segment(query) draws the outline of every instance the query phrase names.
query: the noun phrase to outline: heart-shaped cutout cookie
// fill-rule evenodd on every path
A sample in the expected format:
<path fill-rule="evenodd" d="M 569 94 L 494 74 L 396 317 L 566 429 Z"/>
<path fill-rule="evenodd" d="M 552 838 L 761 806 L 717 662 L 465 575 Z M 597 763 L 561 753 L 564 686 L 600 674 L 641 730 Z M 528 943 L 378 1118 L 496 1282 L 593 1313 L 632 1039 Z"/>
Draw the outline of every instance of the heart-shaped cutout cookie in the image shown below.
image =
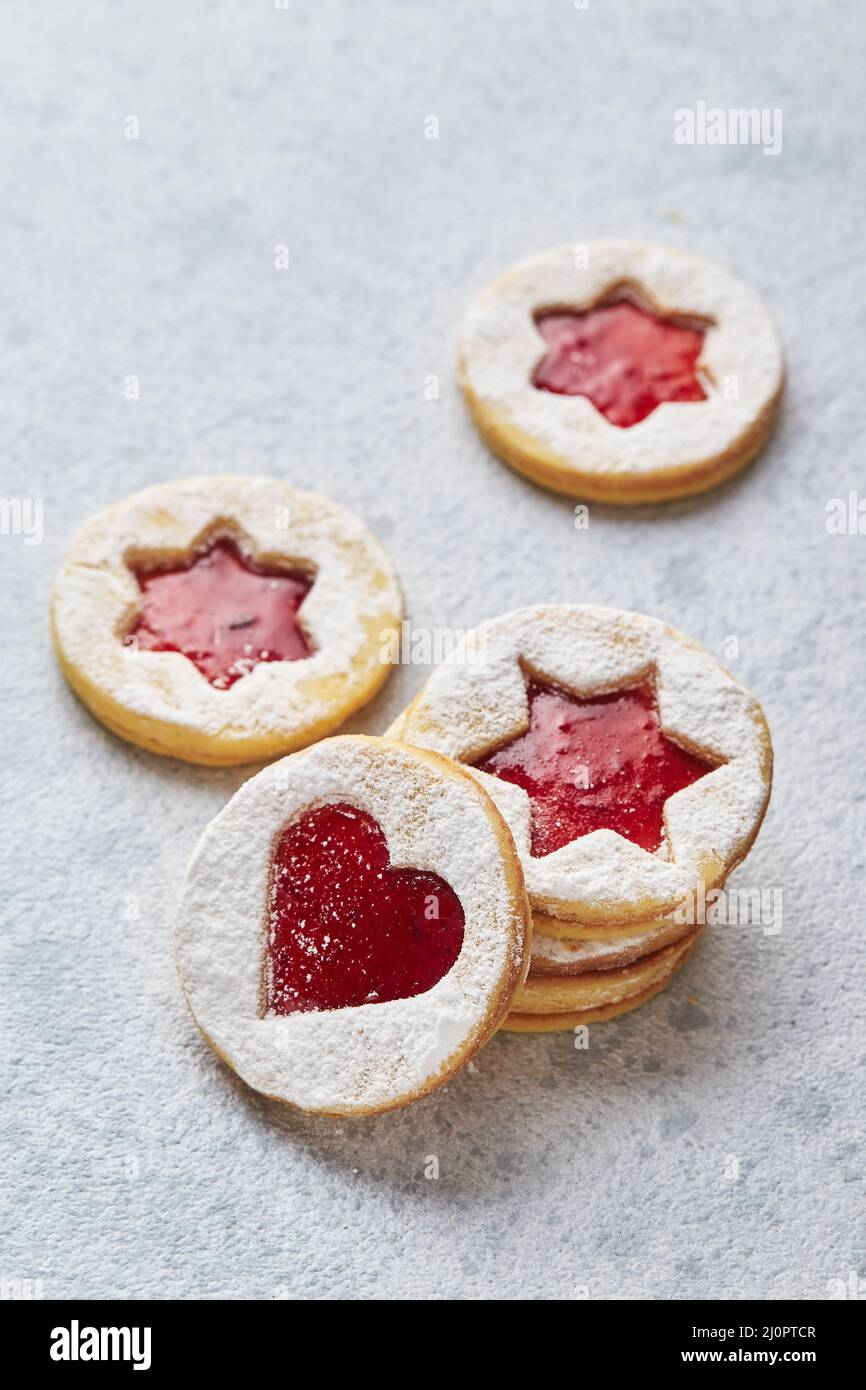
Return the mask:
<path fill-rule="evenodd" d="M 386 840 L 375 819 L 345 802 L 309 810 L 285 828 L 278 837 L 272 862 L 263 989 L 264 1014 L 331 1010 L 416 996 L 430 990 L 451 968 L 460 953 L 464 934 L 464 913 L 457 895 L 445 880 L 430 871 L 391 867 Z"/>

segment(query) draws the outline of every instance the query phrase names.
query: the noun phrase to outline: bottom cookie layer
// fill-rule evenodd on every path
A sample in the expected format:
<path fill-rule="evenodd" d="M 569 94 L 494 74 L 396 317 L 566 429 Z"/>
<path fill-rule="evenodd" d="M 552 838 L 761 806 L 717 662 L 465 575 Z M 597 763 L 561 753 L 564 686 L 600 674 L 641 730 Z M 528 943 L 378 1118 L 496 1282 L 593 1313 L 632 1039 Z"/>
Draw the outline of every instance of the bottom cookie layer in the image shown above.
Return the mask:
<path fill-rule="evenodd" d="M 611 1019 L 636 1009 L 653 998 L 665 988 L 673 977 L 674 973 L 639 994 L 615 1003 L 585 1010 L 545 1015 L 509 1013 L 499 1030 L 521 1033 L 532 1033 L 562 1031 L 572 1031 L 579 1026 Z"/>

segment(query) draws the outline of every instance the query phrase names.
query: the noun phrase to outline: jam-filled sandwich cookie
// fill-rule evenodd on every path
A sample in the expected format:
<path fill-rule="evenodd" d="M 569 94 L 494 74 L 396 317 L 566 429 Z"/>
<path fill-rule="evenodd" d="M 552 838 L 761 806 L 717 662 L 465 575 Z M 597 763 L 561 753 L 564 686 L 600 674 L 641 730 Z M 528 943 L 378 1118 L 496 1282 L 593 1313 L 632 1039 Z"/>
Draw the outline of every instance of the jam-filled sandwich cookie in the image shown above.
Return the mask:
<path fill-rule="evenodd" d="M 369 1113 L 399 1107 L 444 1083 L 470 1059 L 502 1022 L 526 970 L 532 924 L 520 866 L 509 831 L 490 799 L 465 771 L 436 754 L 379 738 L 335 737 L 273 764 L 245 784 L 206 830 L 191 861 L 181 899 L 176 934 L 178 968 L 195 1020 L 215 1050 L 253 1089 L 306 1110 L 337 1114 Z"/>
<path fill-rule="evenodd" d="M 606 971 L 629 965 L 667 945 L 673 944 L 692 932 L 693 928 L 686 916 L 676 912 L 652 922 L 638 924 L 628 923 L 618 927 L 598 928 L 550 917 L 534 911 L 532 948 L 529 974 L 533 979 L 540 975 L 574 975 L 589 971 Z M 385 732 L 385 737 L 401 740 L 410 712 L 411 706 L 399 713 Z"/>
<path fill-rule="evenodd" d="M 467 766 L 496 802 L 511 829 L 523 865 L 531 906 L 550 936 L 574 940 L 620 942 L 642 932 L 684 934 L 685 908 L 699 893 L 721 885 L 733 867 L 745 857 L 760 827 L 770 792 L 772 756 L 769 732 L 759 703 L 697 643 L 664 623 L 640 614 L 586 606 L 549 605 L 521 609 L 493 620 L 467 636 L 465 655 L 437 668 L 396 726 L 405 741 L 443 753 Z"/>
<path fill-rule="evenodd" d="M 625 241 L 604 241 L 553 249 L 521 262 L 482 293 L 468 310 L 459 338 L 459 378 L 483 438 L 505 462 L 540 484 L 572 496 L 610 504 L 638 504 L 678 498 L 710 488 L 737 472 L 758 453 L 771 431 L 785 381 L 783 353 L 773 321 L 757 293 L 731 273 L 700 258 L 665 247 Z"/>
<path fill-rule="evenodd" d="M 329 500 L 263 477 L 203 476 L 156 486 L 109 507 L 86 522 L 76 535 L 55 586 L 52 609 L 53 636 L 61 665 L 72 687 L 97 718 L 122 737 L 155 752 L 202 764 L 235 764 L 278 756 L 330 733 L 377 692 L 390 670 L 380 659 L 381 632 L 400 622 L 402 602 L 398 578 L 384 549 L 356 517 Z"/>

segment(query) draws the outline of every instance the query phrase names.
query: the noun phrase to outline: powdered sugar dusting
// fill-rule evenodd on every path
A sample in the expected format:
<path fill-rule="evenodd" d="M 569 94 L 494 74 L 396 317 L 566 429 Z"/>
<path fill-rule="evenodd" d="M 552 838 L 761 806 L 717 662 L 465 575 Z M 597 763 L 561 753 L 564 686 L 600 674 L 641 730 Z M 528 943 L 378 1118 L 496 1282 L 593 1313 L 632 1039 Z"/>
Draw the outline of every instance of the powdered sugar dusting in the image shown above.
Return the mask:
<path fill-rule="evenodd" d="M 378 739 L 343 737 L 325 741 L 272 765 L 245 784 L 206 830 L 191 861 L 180 903 L 176 934 L 178 965 L 193 1013 L 205 1034 L 251 1087 L 309 1109 L 348 1113 L 397 1105 L 447 1078 L 497 1024 L 525 962 L 527 924 L 525 900 L 506 875 L 498 836 L 485 804 L 467 778 L 407 747 Z M 290 819 L 314 806 L 347 801 L 373 816 L 385 833 L 392 866 L 437 872 L 458 895 L 465 915 L 463 946 L 451 970 L 428 992 L 409 998 L 331 1011 L 262 1016 L 260 999 L 270 861 L 275 835 Z"/>
<path fill-rule="evenodd" d="M 555 965 L 568 966 L 579 962 L 588 962 L 606 958 L 612 954 L 642 946 L 652 949 L 651 942 L 659 933 L 654 930 L 616 939 L 596 942 L 588 941 L 571 941 L 534 932 L 532 958 Z"/>
<path fill-rule="evenodd" d="M 398 620 L 402 605 L 398 580 L 385 551 L 357 518 L 330 500 L 297 491 L 274 479 L 225 476 L 192 478 L 151 488 L 113 505 L 84 523 L 74 540 L 55 588 L 54 621 L 58 644 L 68 665 L 123 713 L 238 743 L 255 736 L 286 735 L 329 721 L 332 728 L 382 677 L 378 633 Z M 185 556 L 204 539 L 225 532 L 264 562 L 292 562 L 316 575 L 299 617 L 316 651 L 305 661 L 262 663 L 227 690 L 214 689 L 181 653 L 139 651 L 121 641 L 139 607 L 139 588 L 128 562 Z"/>
<path fill-rule="evenodd" d="M 782 349 L 773 321 L 758 294 L 733 274 L 700 258 L 660 246 L 624 241 L 608 241 L 554 248 L 523 261 L 477 297 L 466 314 L 460 332 L 462 380 L 476 398 L 529 436 L 547 446 L 566 467 L 570 463 L 581 472 L 649 474 L 659 468 L 692 465 L 724 454 L 751 430 L 780 390 L 784 372 Z M 711 320 L 698 365 L 706 382 L 707 399 L 698 403 L 665 402 L 641 423 L 625 430 L 613 426 L 585 397 L 560 395 L 535 389 L 531 377 L 548 349 L 533 320 L 539 309 L 586 309 L 624 283 L 642 291 L 661 314 Z"/>
<path fill-rule="evenodd" d="M 471 768 L 509 823 L 522 861 L 533 907 L 567 919 L 621 923 L 646 920 L 670 910 L 701 882 L 719 882 L 747 850 L 763 816 L 769 792 L 771 761 L 769 736 L 760 706 L 702 647 L 674 629 L 644 615 L 586 606 L 547 605 L 517 610 L 483 625 L 487 656 L 485 663 L 454 662 L 438 667 L 407 714 L 401 737 L 468 763 L 527 727 L 526 670 L 585 696 L 607 692 L 654 677 L 661 722 L 666 735 L 722 765 L 669 799 L 665 808 L 666 840 L 653 855 L 610 830 L 598 830 L 538 859 L 531 854 L 529 800 L 523 789 Z"/>
<path fill-rule="evenodd" d="M 636 960 L 689 932 L 689 926 L 672 922 L 655 925 L 646 930 L 597 941 L 568 939 L 552 936 L 539 929 L 536 922 L 533 937 L 530 971 L 535 974 L 579 973 L 584 971 L 610 968 Z"/>

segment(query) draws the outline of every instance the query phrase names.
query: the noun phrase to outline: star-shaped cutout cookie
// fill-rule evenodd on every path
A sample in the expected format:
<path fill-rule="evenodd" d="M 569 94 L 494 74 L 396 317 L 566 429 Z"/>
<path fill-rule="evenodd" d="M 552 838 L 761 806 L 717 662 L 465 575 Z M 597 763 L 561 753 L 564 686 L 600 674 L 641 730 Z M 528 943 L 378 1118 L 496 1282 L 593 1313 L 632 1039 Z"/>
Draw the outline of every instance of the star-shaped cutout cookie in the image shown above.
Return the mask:
<path fill-rule="evenodd" d="M 584 698 L 530 676 L 526 683 L 530 722 L 527 730 L 476 762 L 474 767 L 525 789 L 531 804 L 531 853 L 542 858 L 578 838 L 600 829 L 612 829 L 649 852 L 657 850 L 664 837 L 664 807 L 668 798 L 710 772 L 717 765 L 688 752 L 663 734 L 655 693 L 649 682 L 616 692 Z"/>
<path fill-rule="evenodd" d="M 293 661 L 311 656 L 313 649 L 296 616 L 312 585 L 312 579 L 302 574 L 267 568 L 251 560 L 232 539 L 221 538 L 194 554 L 191 560 L 168 567 L 140 565 L 134 568 L 141 592 L 141 611 L 126 640 L 134 649 L 161 652 L 176 651 L 188 658 L 215 688 L 226 690 L 262 662 Z"/>
<path fill-rule="evenodd" d="M 609 422 L 623 429 L 641 422 L 664 402 L 696 402 L 707 398 L 696 370 L 705 335 L 703 330 L 659 317 L 627 298 L 579 312 L 556 311 L 537 315 L 535 324 L 551 348 L 534 373 L 533 384 L 538 388 L 557 394 L 586 396 Z"/>

